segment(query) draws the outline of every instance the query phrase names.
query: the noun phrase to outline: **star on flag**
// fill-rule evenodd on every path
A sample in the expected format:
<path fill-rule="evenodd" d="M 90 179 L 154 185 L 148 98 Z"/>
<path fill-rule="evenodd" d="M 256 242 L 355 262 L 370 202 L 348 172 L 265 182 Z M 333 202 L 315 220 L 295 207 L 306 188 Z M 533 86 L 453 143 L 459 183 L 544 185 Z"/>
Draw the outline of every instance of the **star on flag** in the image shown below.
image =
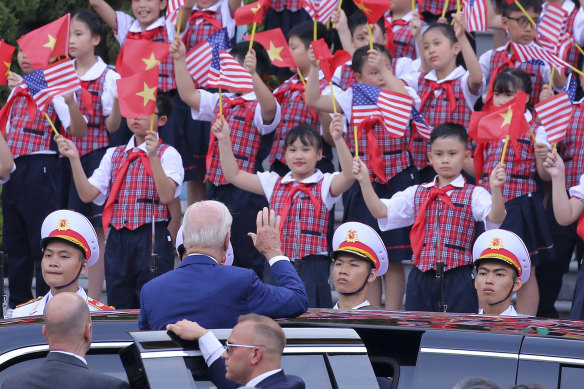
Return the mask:
<path fill-rule="evenodd" d="M 273 65 L 280 67 L 296 67 L 296 64 L 293 58 L 286 40 L 281 29 L 278 28 L 254 34 L 254 40 L 261 44 L 266 50 Z M 250 36 L 244 34 L 243 38 L 249 41 Z"/>
<path fill-rule="evenodd" d="M 136 72 L 131 76 L 116 80 L 119 98 L 118 99 L 122 116 L 129 118 L 147 117 L 151 115 L 155 112 L 158 80 L 158 75 L 159 69 L 156 67 L 148 71 Z"/>
<path fill-rule="evenodd" d="M 360 1 L 354 1 L 355 5 L 366 15 L 368 23 L 373 24 L 377 23 L 382 16 L 388 11 L 391 4 L 391 0 L 362 0 Z"/>
<path fill-rule="evenodd" d="M 62 17 L 50 23 L 28 33 L 17 40 L 20 49 L 23 50 L 32 66 L 36 69 L 40 69 L 47 66 L 51 57 L 60 56 L 68 56 L 69 36 L 70 14 L 67 14 Z"/>
<path fill-rule="evenodd" d="M 170 44 L 150 41 L 141 39 L 126 39 L 123 48 L 123 54 L 116 64 L 116 71 L 123 77 L 127 77 L 136 73 L 136 71 L 148 71 L 152 69 L 157 68 L 159 64 L 169 56 L 169 48 Z"/>
<path fill-rule="evenodd" d="M 15 48 L 14 46 L 8 44 L 2 39 L 0 42 L 0 85 L 6 85 L 7 81 L 7 77 L 10 72 L 10 68 Z"/>

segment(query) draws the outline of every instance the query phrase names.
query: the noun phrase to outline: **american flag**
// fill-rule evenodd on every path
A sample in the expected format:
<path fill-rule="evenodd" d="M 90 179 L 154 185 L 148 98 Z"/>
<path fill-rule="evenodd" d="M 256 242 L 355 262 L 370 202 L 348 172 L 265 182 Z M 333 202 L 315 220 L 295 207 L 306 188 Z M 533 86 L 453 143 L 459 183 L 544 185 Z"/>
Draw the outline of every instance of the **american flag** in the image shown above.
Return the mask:
<path fill-rule="evenodd" d="M 546 131 L 549 143 L 557 143 L 565 138 L 572 111 L 572 105 L 566 92 L 562 92 L 554 97 L 535 105 L 534 108 Z"/>
<path fill-rule="evenodd" d="M 303 0 L 303 6 L 313 20 L 316 19 L 321 23 L 326 24 L 328 20 L 331 16 L 334 11 L 337 7 L 337 2 L 334 0 Z"/>
<path fill-rule="evenodd" d="M 551 67 L 555 67 L 556 69 L 560 69 L 571 66 L 556 55 L 548 50 L 542 48 L 538 46 L 529 46 L 515 43 L 511 42 L 512 47 L 514 52 L 517 56 L 520 62 L 528 62 L 532 60 L 541 60 L 547 63 Z"/>
<path fill-rule="evenodd" d="M 568 76 L 568 81 L 567 79 L 566 83 L 560 92 L 566 92 L 568 97 L 569 97 L 571 103 L 574 104 L 575 97 L 577 88 L 577 83 L 575 78 L 572 74 Z"/>
<path fill-rule="evenodd" d="M 410 96 L 399 93 L 389 91 L 365 84 L 355 83 L 353 87 L 353 125 L 357 126 L 363 121 L 372 117 L 381 117 L 384 128 L 391 137 L 403 137 L 409 121 L 413 101 Z"/>
<path fill-rule="evenodd" d="M 28 88 L 29 93 L 35 101 L 40 111 L 44 111 L 53 98 L 57 96 L 72 92 L 82 87 L 72 60 L 64 60 L 54 64 L 47 68 L 37 70 L 23 76 L 23 80 Z"/>
<path fill-rule="evenodd" d="M 548 2 L 545 12 L 538 23 L 537 30 L 539 38 L 539 42 L 542 47 L 555 53 L 558 54 L 559 46 L 567 39 L 563 38 L 566 33 L 568 17 L 569 16 L 568 12 L 556 4 Z"/>
<path fill-rule="evenodd" d="M 464 8 L 464 16 L 466 23 L 466 27 L 467 31 L 471 32 L 478 31 L 487 31 L 487 13 L 486 0 L 463 0 Z"/>
<path fill-rule="evenodd" d="M 167 19 L 174 24 L 176 24 L 178 20 L 178 15 L 180 10 L 184 5 L 186 2 L 186 0 L 168 0 L 166 12 L 166 19 Z"/>
<path fill-rule="evenodd" d="M 412 123 L 416 129 L 418 133 L 422 136 L 422 138 L 428 141 L 430 140 L 430 136 L 432 129 L 424 120 L 420 113 L 413 107 L 412 108 L 411 115 L 413 120 Z"/>
<path fill-rule="evenodd" d="M 223 28 L 212 35 L 206 40 L 202 42 L 192 49 L 186 56 L 186 61 L 188 69 L 198 88 L 203 88 L 207 87 L 208 79 L 209 75 L 219 76 L 219 71 L 220 67 L 219 60 L 219 52 L 225 50 L 231 49 L 231 45 L 226 28 Z"/>
<path fill-rule="evenodd" d="M 253 92 L 253 85 L 252 78 L 249 72 L 242 67 L 227 51 L 221 51 L 219 54 L 220 59 L 219 63 L 220 69 L 214 68 L 215 64 L 211 64 L 211 68 L 213 71 L 210 75 L 208 81 L 208 87 L 221 88 L 233 91 L 246 92 Z"/>

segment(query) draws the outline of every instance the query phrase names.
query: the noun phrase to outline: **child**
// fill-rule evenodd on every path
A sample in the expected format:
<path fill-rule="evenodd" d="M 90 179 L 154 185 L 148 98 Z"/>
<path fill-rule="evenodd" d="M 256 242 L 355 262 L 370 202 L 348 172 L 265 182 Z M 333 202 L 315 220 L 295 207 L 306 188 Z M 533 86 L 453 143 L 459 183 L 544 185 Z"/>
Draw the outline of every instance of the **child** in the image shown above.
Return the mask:
<path fill-rule="evenodd" d="M 461 174 L 463 165 L 470 159 L 470 152 L 467 148 L 467 133 L 463 126 L 452 123 L 445 123 L 433 128 L 431 135 L 431 151 L 427 154 L 431 164 L 437 172 L 437 177 L 430 183 L 412 186 L 388 199 L 379 199 L 371 184 L 367 167 L 358 157 L 353 162 L 353 174 L 360 184 L 367 207 L 373 216 L 378 219 L 379 227 L 383 231 L 413 225 L 410 237 L 414 253 L 412 269 L 408 277 L 405 310 L 438 311 L 440 298 L 440 283 L 436 277 L 437 262 L 445 262 L 443 300 L 449 312 L 477 313 L 477 299 L 473 284 L 471 247 L 477 221 L 484 222 L 486 229 L 495 228 L 505 219 L 505 210 L 501 189 L 506 177 L 504 165 L 498 165 L 491 174 L 489 181 L 492 194 L 480 187 L 468 184 Z"/>
<path fill-rule="evenodd" d="M 340 195 L 352 185 L 353 179 L 350 173 L 351 163 L 351 156 L 347 146 L 343 139 L 343 124 L 341 115 L 337 114 L 331 124 L 330 131 L 338 151 L 342 173 L 323 173 L 316 168 L 317 161 L 322 157 L 322 144 L 320 136 L 314 129 L 306 125 L 299 125 L 289 131 L 285 140 L 285 158 L 290 171 L 283 177 L 274 172 L 265 172 L 254 174 L 239 169 L 233 151 L 227 123 L 222 119 L 215 121 L 212 130 L 219 142 L 221 164 L 226 180 L 239 188 L 260 195 L 265 195 L 270 205 L 281 217 L 281 237 L 284 254 L 293 260 L 307 291 L 309 307 L 332 308 L 331 290 L 328 282 L 330 271 L 330 264 L 327 247 L 327 233 L 330 211 Z"/>
<path fill-rule="evenodd" d="M 407 137 L 392 138 L 381 124 L 370 124 L 359 130 L 358 150 L 366 165 L 372 169 L 371 179 L 375 181 L 373 185 L 379 196 L 390 197 L 395 193 L 419 182 L 418 173 L 411 163 L 407 148 Z M 374 43 L 374 50 L 369 50 L 368 46 L 361 47 L 354 54 L 352 65 L 354 69 L 357 82 L 374 86 L 407 95 L 416 95 L 410 88 L 406 89 L 403 83 L 395 77 L 392 71 L 391 58 L 384 46 Z M 400 310 L 405 286 L 405 276 L 401 261 L 411 258 L 410 246 L 407 229 L 380 234 L 387 248 L 390 262 L 388 272 L 385 278 L 386 288 L 386 308 L 393 310 Z M 343 201 L 345 206 L 344 221 L 358 221 L 377 229 L 376 221 L 368 213 L 359 187 L 355 184 L 344 196 Z M 309 78 L 307 83 L 306 102 L 318 111 L 333 112 L 333 106 L 330 96 L 322 96 L 318 90 L 316 82 Z M 343 92 L 335 92 L 334 96 L 337 103 L 337 110 L 345 115 L 349 120 L 352 116 L 353 90 L 350 88 Z M 375 285 L 369 289 L 371 293 L 368 297 L 374 306 L 381 305 L 381 281 L 376 281 Z M 352 127 L 346 134 L 346 139 L 353 154 L 355 149 L 355 139 Z M 369 139 L 374 139 L 379 148 L 377 153 Z M 314 60 L 312 71 L 317 71 L 318 66 Z M 374 170 L 373 165 L 380 168 Z"/>
<path fill-rule="evenodd" d="M 387 251 L 381 238 L 374 229 L 364 224 L 356 222 L 347 222 L 337 228 L 333 237 L 333 251 L 331 255 L 333 262 L 333 280 L 335 289 L 339 294 L 339 301 L 332 309 L 378 309 L 371 306 L 367 298 L 368 287 L 377 277 L 381 276 L 387 271 L 388 261 Z"/>
<path fill-rule="evenodd" d="M 208 38 L 216 32 L 225 27 L 230 39 L 234 37 L 236 27 L 234 17 L 235 12 L 241 4 L 241 0 L 187 0 L 183 7 L 182 21 L 188 20 L 186 26 L 181 26 L 184 31 L 182 39 L 185 44 L 187 52 Z"/>
<path fill-rule="evenodd" d="M 578 235 L 582 238 L 584 230 L 582 230 L 582 215 L 584 212 L 584 175 L 580 175 L 580 180 L 578 184 L 569 188 L 569 197 L 566 188 L 566 175 L 564 162 L 560 156 L 555 152 L 548 152 L 547 157 L 542 165 L 552 178 L 552 197 L 554 214 L 558 223 L 563 226 L 567 226 L 578 221 Z M 570 319 L 575 320 L 584 320 L 584 271 L 581 266 L 578 276 L 570 315 Z"/>
<path fill-rule="evenodd" d="M 31 285 L 33 274 L 37 274 L 36 292 L 39 296 L 47 293 L 49 289 L 42 277 L 38 277 L 41 273 L 40 231 L 43 220 L 50 213 L 60 207 L 62 186 L 61 177 L 62 173 L 56 146 L 52 141 L 52 130 L 44 114 L 38 110 L 23 88 L 16 87 L 23 78 L 11 72 L 8 77 L 8 85 L 12 90 L 11 106 L 5 108 L 8 115 L 5 130 L 5 138 L 14 160 L 15 170 L 11 173 L 9 181 L 3 186 L 2 199 L 4 250 L 7 254 L 9 286 L 9 307 L 13 309 L 17 305 L 32 299 Z M 49 104 L 46 113 L 57 128 L 61 125 L 77 136 L 82 138 L 88 130 L 72 92 L 64 97 L 56 98 Z M 17 55 L 18 66 L 27 75 L 35 70 L 31 65 L 23 51 L 19 49 Z M 19 28 L 18 35 L 21 36 L 35 29 L 36 26 L 24 25 Z M 29 116 L 29 111 L 35 112 L 34 116 Z M 42 193 L 42 201 L 38 200 Z"/>
<path fill-rule="evenodd" d="M 81 112 L 87 120 L 87 135 L 82 138 L 78 138 L 69 133 L 64 133 L 65 137 L 73 141 L 78 149 L 85 174 L 89 175 L 97 168 L 109 145 L 109 134 L 114 132 L 120 127 L 121 117 L 117 100 L 117 91 L 116 80 L 121 77 L 108 67 L 104 61 L 96 53 L 105 51 L 105 37 L 102 31 L 102 25 L 98 15 L 88 10 L 83 10 L 73 15 L 71 19 L 69 49 L 70 54 L 74 59 L 76 69 L 82 83 L 83 92 L 77 91 L 75 96 L 80 108 Z M 100 244 L 100 257 L 89 273 L 89 284 L 88 293 L 90 297 L 98 299 L 101 295 L 104 278 L 104 270 L 103 255 L 105 251 L 105 239 L 101 225 L 101 219 L 103 207 L 92 203 L 86 204 L 80 200 L 72 180 L 70 164 L 64 158 L 66 174 L 63 176 L 69 178 L 68 193 L 65 193 L 68 208 L 75 210 L 87 217 L 96 228 L 97 234 Z"/>
<path fill-rule="evenodd" d="M 179 196 L 183 177 L 182 162 L 178 153 L 174 148 L 160 142 L 157 134 L 158 128 L 164 126 L 172 108 L 170 100 L 163 92 L 158 91 L 153 123 L 153 132 L 149 130 L 151 123 L 151 117 L 127 119 L 131 130 L 134 134 L 127 145 L 109 148 L 101 161 L 99 166 L 88 179 L 82 167 L 78 151 L 73 142 L 61 136 L 56 137 L 60 153 L 70 160 L 75 184 L 81 200 L 85 202 L 92 201 L 99 205 L 105 203 L 102 222 L 104 229 L 110 227 L 106 243 L 105 263 L 108 303 L 120 309 L 139 308 L 140 288 L 153 276 L 150 270 L 152 252 L 159 255 L 157 274 L 161 274 L 172 269 L 174 264 L 174 252 L 171 238 L 167 229 L 168 215 L 166 204 Z M 153 240 L 156 246 L 152 250 Z"/>
<path fill-rule="evenodd" d="M 442 123 L 449 122 L 456 123 L 468 128 L 474 105 L 481 94 L 484 84 L 483 77 L 479 63 L 465 33 L 465 23 L 463 15 L 460 13 L 455 16 L 454 28 L 444 23 L 436 23 L 427 28 L 422 35 L 421 30 L 421 22 L 418 15 L 414 15 L 410 23 L 410 27 L 414 36 L 423 50 L 422 63 L 418 72 L 413 72 L 404 78 L 408 85 L 417 91 L 421 99 L 419 111 L 429 126 L 434 127 Z M 428 162 L 429 143 L 415 130 L 410 141 L 410 150 L 415 165 L 420 171 L 422 182 L 427 182 L 433 179 L 435 173 Z M 466 67 L 457 66 L 458 53 L 462 53 Z M 464 170 L 472 172 L 472 166 L 468 165 Z"/>
<path fill-rule="evenodd" d="M 262 136 L 273 132 L 280 122 L 280 105 L 263 82 L 262 77 L 267 67 L 269 60 L 264 49 L 256 42 L 249 54 L 249 43 L 241 42 L 233 47 L 231 54 L 252 76 L 254 93 L 248 93 L 241 96 L 228 93 L 222 93 L 222 114 L 233 130 L 232 136 L 240 169 L 252 173 L 259 170 L 259 165 L 265 156 L 258 155 Z M 246 233 L 253 230 L 257 212 L 268 204 L 264 198 L 241 190 L 228 183 L 223 174 L 220 164 L 216 139 L 212 135 L 207 156 L 207 171 L 205 179 L 208 183 L 207 198 L 223 202 L 233 214 L 234 220 L 231 231 L 236 265 L 252 269 L 261 277 L 263 273 L 265 260 L 254 247 Z M 219 94 L 196 89 L 186 66 L 184 44 L 178 39 L 171 44 L 171 52 L 174 57 L 179 95 L 192 109 L 193 119 L 213 122 L 220 117 Z M 259 55 L 256 60 L 256 51 Z"/>
<path fill-rule="evenodd" d="M 551 70 L 548 64 L 540 61 L 519 62 L 513 52 L 509 42 L 505 45 L 488 51 L 481 55 L 479 60 L 482 71 L 489 86 L 488 94 L 492 93 L 492 82 L 500 71 L 510 68 L 520 68 L 530 75 L 532 86 L 532 91 L 530 99 L 533 104 L 538 104 L 543 85 L 548 84 L 551 76 Z M 509 4 L 506 2 L 502 2 L 502 27 L 507 33 L 510 42 L 526 45 L 535 45 L 534 40 L 536 36 L 536 29 L 529 21 L 515 3 Z M 535 22 L 539 19 L 542 8 L 540 0 L 519 0 L 520 3 Z M 553 82 L 555 87 L 560 88 L 564 85 L 565 77 L 560 76 L 559 72 L 555 72 Z"/>
<path fill-rule="evenodd" d="M 533 132 L 538 143 L 547 144 L 544 128 L 535 123 L 528 104 L 525 114 L 525 118 L 531 129 L 514 142 L 509 142 L 505 157 L 505 165 L 509 169 L 506 184 L 503 188 L 503 195 L 507 212 L 507 217 L 500 228 L 514 232 L 521 237 L 530 252 L 532 269 L 532 273 L 535 274 L 535 267 L 549 256 L 552 244 L 550 231 L 546 220 L 541 198 L 536 192 L 536 186 L 535 175 L 537 170 L 540 176 L 545 175 L 542 164 L 543 160 L 534 153 L 534 141 L 531 134 Z M 494 82 L 493 97 L 493 107 L 499 107 L 512 100 L 516 96 L 518 91 L 523 91 L 529 96 L 531 92 L 531 77 L 521 69 L 512 68 L 500 72 Z M 475 151 L 475 160 L 480 159 L 484 161 L 483 167 L 477 167 L 476 174 L 478 185 L 488 189 L 490 184 L 489 177 L 492 171 L 499 165 L 505 143 L 503 139 L 479 145 Z M 517 298 L 517 311 L 523 314 L 536 315 L 539 297 L 536 277 L 531 277 L 518 293 Z"/>
<path fill-rule="evenodd" d="M 517 312 L 511 303 L 513 293 L 517 292 L 529 278 L 531 265 L 528 251 L 520 237 L 512 232 L 500 229 L 492 229 L 485 232 L 478 237 L 473 246 L 473 261 L 476 274 L 474 284 L 477 292 L 479 304 L 479 314 L 506 316 L 518 316 Z"/>
<path fill-rule="evenodd" d="M 390 11 L 385 18 L 386 46 L 393 58 L 407 57 L 413 60 L 417 58 L 417 48 L 413 36 L 409 27 L 409 23 L 412 18 L 413 14 L 411 7 L 411 1 L 405 0 L 395 0 L 391 2 Z"/>

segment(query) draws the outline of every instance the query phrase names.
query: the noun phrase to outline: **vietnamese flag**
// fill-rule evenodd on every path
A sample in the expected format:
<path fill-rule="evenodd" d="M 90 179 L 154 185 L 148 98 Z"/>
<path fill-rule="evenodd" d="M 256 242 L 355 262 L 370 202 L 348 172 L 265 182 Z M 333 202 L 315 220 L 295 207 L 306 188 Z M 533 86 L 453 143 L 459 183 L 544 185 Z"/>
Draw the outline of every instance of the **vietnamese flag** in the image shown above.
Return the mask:
<path fill-rule="evenodd" d="M 314 52 L 315 58 L 319 61 L 319 65 L 328 82 L 332 82 L 332 77 L 337 67 L 342 65 L 352 58 L 351 54 L 343 50 L 339 50 L 333 55 L 331 54 L 328 46 L 323 38 L 312 42 L 312 47 Z"/>
<path fill-rule="evenodd" d="M 137 72 L 148 71 L 158 67 L 161 62 L 169 56 L 169 48 L 170 44 L 138 39 L 127 39 L 123 47 L 123 56 L 119 56 L 116 66 L 116 71 L 120 74 L 122 78 L 130 76 Z"/>
<path fill-rule="evenodd" d="M 8 44 L 2 39 L 0 42 L 0 85 L 7 85 L 7 77 L 9 74 L 13 55 L 15 50 L 14 46 Z"/>
<path fill-rule="evenodd" d="M 117 80 L 118 98 L 121 113 L 123 117 L 128 118 L 147 117 L 155 113 L 158 82 L 158 66 L 150 70 L 138 72 L 131 76 Z"/>
<path fill-rule="evenodd" d="M 524 117 L 525 107 L 527 97 L 524 92 L 519 91 L 514 99 L 500 107 L 493 107 L 490 111 L 476 112 L 472 114 L 469 126 L 469 136 L 477 143 L 482 143 L 504 139 L 508 135 L 512 138 L 518 138 L 522 136 L 530 129 Z"/>
<path fill-rule="evenodd" d="M 234 17 L 235 21 L 238 26 L 256 23 L 256 24 L 260 24 L 263 22 L 263 18 L 271 4 L 271 0 L 259 0 L 253 3 L 239 7 L 236 11 Z"/>
<path fill-rule="evenodd" d="M 254 40 L 260 43 L 266 50 L 273 65 L 279 67 L 296 67 L 296 64 L 290 50 L 287 42 L 281 29 L 278 28 L 254 34 Z M 250 36 L 244 34 L 243 39 L 250 41 Z"/>
<path fill-rule="evenodd" d="M 47 66 L 51 57 L 62 56 L 68 56 L 69 29 L 70 21 L 70 15 L 69 13 L 64 16 L 19 38 L 17 42 L 20 48 L 24 52 L 32 66 L 37 70 Z"/>
<path fill-rule="evenodd" d="M 381 17 L 385 14 L 391 5 L 391 0 L 362 0 L 360 1 L 354 1 L 354 3 L 366 16 L 369 24 L 374 24 L 378 22 Z"/>

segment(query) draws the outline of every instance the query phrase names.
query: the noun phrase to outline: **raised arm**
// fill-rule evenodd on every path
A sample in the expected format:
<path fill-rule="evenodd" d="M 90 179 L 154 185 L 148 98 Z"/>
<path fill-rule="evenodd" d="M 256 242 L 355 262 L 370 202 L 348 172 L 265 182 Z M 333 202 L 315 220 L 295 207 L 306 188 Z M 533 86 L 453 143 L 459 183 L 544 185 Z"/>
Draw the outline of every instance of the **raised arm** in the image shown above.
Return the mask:
<path fill-rule="evenodd" d="M 321 112 L 334 113 L 334 108 L 331 97 L 321 95 L 318 75 L 320 69 L 313 52 L 312 47 L 309 50 L 309 56 L 311 63 L 311 68 L 310 73 L 311 75 L 306 82 L 305 95 L 305 102 L 312 108 Z M 337 102 L 337 112 L 343 113 L 342 109 Z"/>
<path fill-rule="evenodd" d="M 555 152 L 548 152 L 547 157 L 543 164 L 544 168 L 548 171 L 552 179 L 552 198 L 554 214 L 557 221 L 560 225 L 565 226 L 569 225 L 578 220 L 584 211 L 584 202 L 574 197 L 569 198 L 566 188 L 565 169 L 564 163 L 560 156 Z"/>
<path fill-rule="evenodd" d="M 353 55 L 355 49 L 352 42 L 352 38 L 350 30 L 348 26 L 348 22 L 347 17 L 345 13 L 342 8 L 338 8 L 332 13 L 331 21 L 335 26 L 337 32 L 343 49 Z"/>
<path fill-rule="evenodd" d="M 249 53 L 245 57 L 243 67 L 251 74 L 253 83 L 253 88 L 260 106 L 264 124 L 268 124 L 272 123 L 276 115 L 277 109 L 277 101 L 271 92 L 260 77 L 256 70 L 257 64 L 256 53 L 252 48 Z"/>
<path fill-rule="evenodd" d="M 380 73 L 385 84 L 387 89 L 393 92 L 399 93 L 403 94 L 407 96 L 408 93 L 403 82 L 396 78 L 391 67 L 386 66 L 383 59 L 386 55 L 382 55 L 379 51 L 375 50 L 368 50 L 368 58 L 367 60 L 370 65 Z"/>
<path fill-rule="evenodd" d="M 112 30 L 117 31 L 117 22 L 116 11 L 104 0 L 88 0 L 91 7 L 104 21 Z"/>
<path fill-rule="evenodd" d="M 195 87 L 194 82 L 188 70 L 185 57 L 186 52 L 186 48 L 183 42 L 179 39 L 175 39 L 170 46 L 170 52 L 173 56 L 175 68 L 175 79 L 180 98 L 188 105 L 195 110 L 199 110 L 200 106 L 200 92 Z"/>
<path fill-rule="evenodd" d="M 74 136 L 78 138 L 84 138 L 87 134 L 87 123 L 81 112 L 78 103 L 74 99 L 73 93 L 69 93 L 63 96 L 64 100 L 68 108 L 71 122 L 68 131 Z"/>
<path fill-rule="evenodd" d="M 488 220 L 494 223 L 501 224 L 504 220 L 506 216 L 505 204 L 501 188 L 506 181 L 505 164 L 499 163 L 491 173 L 489 181 L 492 199 L 491 211 L 487 216 Z"/>
<path fill-rule="evenodd" d="M 341 167 L 341 173 L 335 176 L 331 183 L 330 192 L 333 197 L 342 194 L 352 186 L 355 179 L 352 173 L 352 156 L 343 136 L 343 115 L 336 113 L 330 127 L 330 132 L 337 150 L 339 160 Z"/>
<path fill-rule="evenodd" d="M 119 129 L 121 122 L 122 118 L 119 106 L 118 98 L 116 93 L 114 97 L 113 103 L 111 111 L 109 115 L 106 119 L 106 129 L 110 134 L 115 132 Z"/>
<path fill-rule="evenodd" d="M 354 157 L 352 165 L 352 173 L 360 185 L 363 197 L 368 208 L 374 218 L 379 219 L 387 217 L 387 208 L 379 198 L 375 192 L 369 178 L 369 173 L 366 164 L 358 157 Z"/>
<path fill-rule="evenodd" d="M 477 57 L 466 35 L 465 28 L 466 25 L 463 13 L 459 13 L 455 14 L 455 19 L 454 28 L 456 37 L 460 45 L 462 54 L 465 62 L 466 67 L 469 73 L 468 84 L 469 89 L 472 94 L 476 95 L 480 92 L 482 85 L 482 71 Z"/>
<path fill-rule="evenodd" d="M 77 191 L 81 200 L 86 203 L 93 201 L 100 193 L 98 189 L 90 183 L 82 167 L 78 151 L 74 143 L 60 135 L 54 136 L 60 152 L 64 157 L 69 158 L 71 165 L 73 177 Z"/>
<path fill-rule="evenodd" d="M 163 204 L 167 204 L 174 200 L 177 183 L 172 178 L 168 177 L 164 171 L 160 160 L 157 154 L 157 149 L 159 144 L 156 132 L 152 131 L 148 131 L 145 139 L 147 154 L 151 165 L 155 183 L 156 190 L 160 198 L 160 200 Z M 158 120 L 163 120 L 161 116 Z"/>

